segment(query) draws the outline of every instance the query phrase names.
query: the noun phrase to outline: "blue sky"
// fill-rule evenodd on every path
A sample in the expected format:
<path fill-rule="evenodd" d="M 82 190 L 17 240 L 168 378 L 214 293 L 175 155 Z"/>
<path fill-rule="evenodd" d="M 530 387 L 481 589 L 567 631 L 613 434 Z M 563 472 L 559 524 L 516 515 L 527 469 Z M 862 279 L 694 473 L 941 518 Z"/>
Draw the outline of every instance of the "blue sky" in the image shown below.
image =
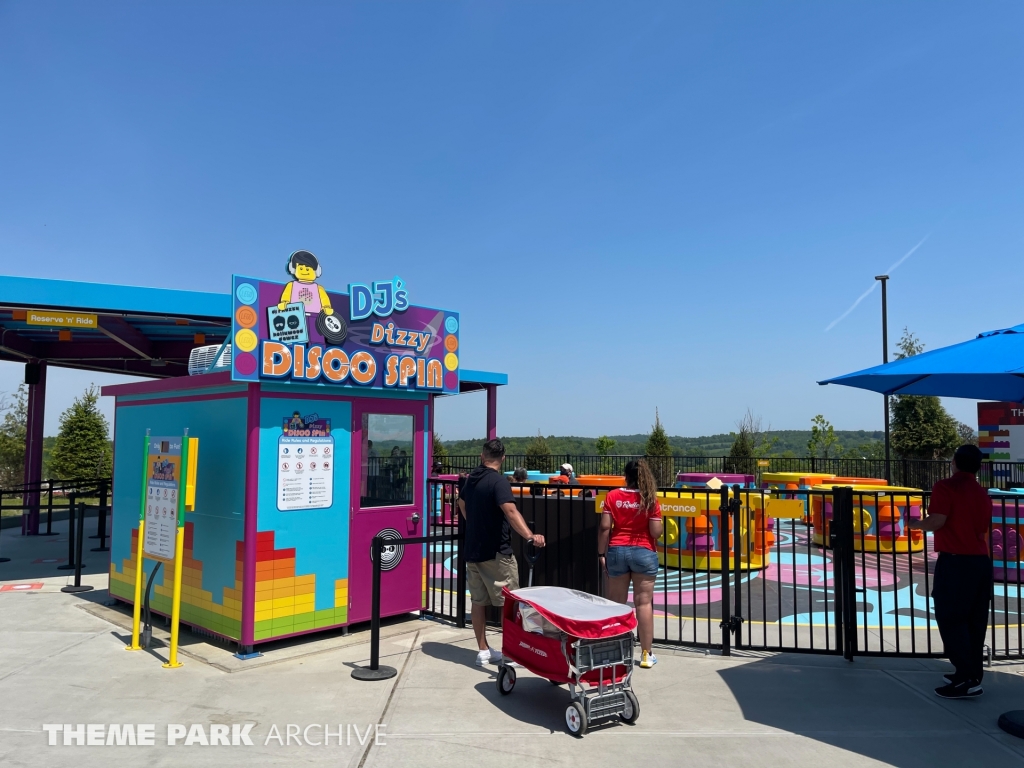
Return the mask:
<path fill-rule="evenodd" d="M 54 4 L 0 1 L 0 269 L 9 274 L 227 291 L 233 271 L 284 280 L 283 261 L 297 247 L 320 255 L 328 288 L 401 274 L 414 302 L 460 310 L 464 366 L 510 373 L 498 407 L 500 432 L 592 435 L 646 431 L 658 407 L 669 433 L 695 435 L 730 430 L 748 406 L 777 428 L 806 428 L 818 412 L 841 428 L 882 428 L 880 397 L 846 388 L 817 386 L 816 380 L 881 362 L 878 291 L 826 332 L 879 274 L 928 237 L 892 276 L 889 291 L 891 346 L 906 324 L 932 349 L 1024 320 L 1018 297 L 1024 288 L 1024 127 L 1020 3 L 454 3 L 150 3 Z M 484 400 L 471 395 L 439 404 L 438 428 L 448 438 L 482 434 Z M 48 433 L 55 431 L 57 414 L 93 376 L 66 371 L 50 378 Z M 15 387 L 21 367 L 0 363 L 0 391 Z M 973 402 L 947 400 L 955 416 L 974 424 Z"/>

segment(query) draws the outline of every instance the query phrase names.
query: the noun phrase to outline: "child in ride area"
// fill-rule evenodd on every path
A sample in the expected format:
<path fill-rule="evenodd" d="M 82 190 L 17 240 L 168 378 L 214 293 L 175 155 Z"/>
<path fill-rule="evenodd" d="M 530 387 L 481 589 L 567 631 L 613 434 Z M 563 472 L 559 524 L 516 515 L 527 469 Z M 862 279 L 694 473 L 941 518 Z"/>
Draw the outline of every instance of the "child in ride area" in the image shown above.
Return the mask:
<path fill-rule="evenodd" d="M 652 668 L 658 661 L 652 651 L 653 633 L 653 594 L 659 563 L 654 542 L 664 533 L 660 505 L 657 498 L 657 483 L 646 461 L 642 459 L 627 463 L 624 471 L 626 487 L 610 491 L 604 499 L 598 539 L 598 549 L 602 567 L 608 577 L 608 597 L 615 602 L 626 603 L 631 582 L 641 650 L 640 668 Z"/>

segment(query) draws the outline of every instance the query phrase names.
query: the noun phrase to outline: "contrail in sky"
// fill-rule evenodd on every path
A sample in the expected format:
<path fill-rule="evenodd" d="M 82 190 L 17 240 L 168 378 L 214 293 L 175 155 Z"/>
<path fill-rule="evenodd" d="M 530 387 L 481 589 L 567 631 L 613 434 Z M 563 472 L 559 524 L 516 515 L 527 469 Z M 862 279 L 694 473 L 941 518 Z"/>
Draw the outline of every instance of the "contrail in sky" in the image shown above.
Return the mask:
<path fill-rule="evenodd" d="M 866 298 L 873 292 L 878 285 L 877 280 L 872 283 L 871 287 L 859 296 L 855 301 L 844 313 L 834 320 L 825 328 L 825 332 L 829 331 L 836 325 L 844 319 Z M 889 268 L 886 274 L 890 275 L 906 260 L 917 250 L 918 250 L 931 235 L 927 235 Z"/>

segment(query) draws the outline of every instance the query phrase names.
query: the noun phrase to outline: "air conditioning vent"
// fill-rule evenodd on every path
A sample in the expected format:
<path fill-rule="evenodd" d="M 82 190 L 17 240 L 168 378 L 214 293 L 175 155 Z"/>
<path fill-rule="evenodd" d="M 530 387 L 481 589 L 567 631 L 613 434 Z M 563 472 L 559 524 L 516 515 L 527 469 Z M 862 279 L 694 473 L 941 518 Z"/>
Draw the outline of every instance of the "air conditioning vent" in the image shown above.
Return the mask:
<path fill-rule="evenodd" d="M 231 365 L 232 346 L 228 344 L 224 348 L 223 352 L 215 364 L 211 366 L 219 350 L 221 350 L 221 345 L 208 345 L 194 348 L 190 353 L 188 367 L 189 376 L 199 375 L 209 372 L 229 369 Z"/>

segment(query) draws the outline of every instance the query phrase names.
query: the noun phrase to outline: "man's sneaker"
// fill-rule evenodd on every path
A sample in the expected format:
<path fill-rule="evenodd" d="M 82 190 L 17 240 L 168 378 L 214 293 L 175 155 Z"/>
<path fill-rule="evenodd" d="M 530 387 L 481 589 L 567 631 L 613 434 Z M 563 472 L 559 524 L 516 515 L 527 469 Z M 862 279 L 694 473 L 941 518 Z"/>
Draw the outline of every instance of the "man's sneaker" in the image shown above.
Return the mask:
<path fill-rule="evenodd" d="M 965 681 L 960 683 L 943 686 L 935 689 L 935 693 L 940 697 L 948 699 L 958 699 L 976 697 L 982 695 L 983 691 L 981 684 L 973 681 Z"/>
<path fill-rule="evenodd" d="M 490 658 L 490 662 L 495 664 L 499 664 L 503 661 L 503 656 L 501 651 L 493 649 L 489 649 Z"/>
<path fill-rule="evenodd" d="M 642 651 L 640 666 L 642 668 L 647 669 L 651 668 L 658 663 L 657 657 L 654 654 L 647 651 Z"/>
<path fill-rule="evenodd" d="M 492 654 L 494 653 L 493 649 L 486 649 L 478 652 L 476 659 L 476 666 L 485 666 L 492 663 Z"/>

